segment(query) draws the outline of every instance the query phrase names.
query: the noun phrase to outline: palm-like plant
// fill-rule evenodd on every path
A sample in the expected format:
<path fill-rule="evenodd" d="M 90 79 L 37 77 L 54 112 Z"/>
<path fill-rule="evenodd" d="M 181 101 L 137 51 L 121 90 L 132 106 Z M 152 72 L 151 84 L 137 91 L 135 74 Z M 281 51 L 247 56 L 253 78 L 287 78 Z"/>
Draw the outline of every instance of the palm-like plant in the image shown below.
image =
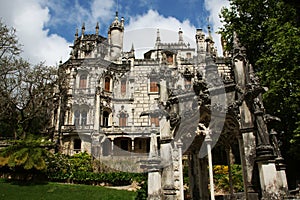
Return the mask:
<path fill-rule="evenodd" d="M 49 154 L 48 148 L 52 146 L 52 143 L 42 138 L 34 138 L 31 134 L 25 139 L 12 141 L 9 146 L 0 151 L 0 167 L 7 166 L 10 168 L 20 168 L 26 170 L 36 170 L 41 171 L 46 169 L 46 164 L 45 160 Z"/>

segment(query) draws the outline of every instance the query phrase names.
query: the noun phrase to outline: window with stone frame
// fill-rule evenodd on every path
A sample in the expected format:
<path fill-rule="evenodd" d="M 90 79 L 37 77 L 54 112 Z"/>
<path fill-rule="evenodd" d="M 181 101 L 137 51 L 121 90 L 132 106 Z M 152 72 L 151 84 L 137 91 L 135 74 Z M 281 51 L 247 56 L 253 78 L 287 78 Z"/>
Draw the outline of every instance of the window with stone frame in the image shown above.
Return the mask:
<path fill-rule="evenodd" d="M 169 64 L 173 64 L 173 55 L 171 54 L 167 54 L 167 63 Z"/>
<path fill-rule="evenodd" d="M 74 153 L 79 153 L 81 150 L 81 139 L 77 139 L 77 138 L 73 140 L 73 150 L 76 152 Z"/>
<path fill-rule="evenodd" d="M 105 79 L 104 83 L 105 81 L 104 86 L 104 90 L 106 91 L 110 91 L 110 89 L 111 79 L 109 77 L 105 77 Z"/>
<path fill-rule="evenodd" d="M 80 76 L 79 87 L 79 88 L 83 89 L 87 87 L 87 76 L 88 75 L 84 74 Z"/>
<path fill-rule="evenodd" d="M 153 77 L 150 77 L 150 92 L 159 92 L 159 89 L 157 79 Z"/>
<path fill-rule="evenodd" d="M 78 110 L 77 109 L 74 113 L 74 125 L 77 126 L 80 124 L 80 111 Z"/>
<path fill-rule="evenodd" d="M 107 111 L 103 111 L 102 118 L 102 126 L 107 127 L 108 127 L 109 123 L 109 112 Z"/>
<path fill-rule="evenodd" d="M 126 80 L 124 79 L 122 80 L 121 81 L 121 95 L 125 95 L 126 93 L 126 86 L 127 88 Z"/>
<path fill-rule="evenodd" d="M 84 109 L 81 113 L 81 126 L 86 126 L 87 124 L 87 111 L 85 110 Z"/>
<path fill-rule="evenodd" d="M 150 119 L 150 123 L 151 127 L 153 123 L 155 127 L 159 127 L 159 120 L 158 116 L 152 116 Z"/>

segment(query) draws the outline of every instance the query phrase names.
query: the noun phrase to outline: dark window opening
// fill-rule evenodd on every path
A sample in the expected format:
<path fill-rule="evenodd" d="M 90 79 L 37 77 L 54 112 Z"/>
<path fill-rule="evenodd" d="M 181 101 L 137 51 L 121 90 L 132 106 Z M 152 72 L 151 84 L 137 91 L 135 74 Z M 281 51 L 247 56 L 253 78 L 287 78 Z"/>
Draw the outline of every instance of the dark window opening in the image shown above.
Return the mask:
<path fill-rule="evenodd" d="M 75 152 L 76 150 L 76 154 L 77 153 L 81 151 L 81 139 L 74 139 L 73 143 L 74 142 L 73 146 L 74 150 Z"/>
<path fill-rule="evenodd" d="M 106 77 L 105 79 L 105 83 L 104 90 L 106 91 L 110 91 L 110 78 Z"/>
<path fill-rule="evenodd" d="M 121 140 L 121 149 L 127 151 L 128 151 L 128 140 Z"/>
<path fill-rule="evenodd" d="M 168 56 L 167 54 L 167 63 L 169 64 L 173 64 L 173 55 L 169 54 Z"/>
<path fill-rule="evenodd" d="M 74 118 L 74 123 L 76 126 L 80 124 L 79 121 L 80 123 L 80 114 L 79 110 L 76 110 L 74 115 L 75 119 Z"/>
<path fill-rule="evenodd" d="M 109 113 L 106 111 L 104 111 L 103 114 L 103 118 L 102 125 L 106 127 L 108 126 L 109 117 Z"/>

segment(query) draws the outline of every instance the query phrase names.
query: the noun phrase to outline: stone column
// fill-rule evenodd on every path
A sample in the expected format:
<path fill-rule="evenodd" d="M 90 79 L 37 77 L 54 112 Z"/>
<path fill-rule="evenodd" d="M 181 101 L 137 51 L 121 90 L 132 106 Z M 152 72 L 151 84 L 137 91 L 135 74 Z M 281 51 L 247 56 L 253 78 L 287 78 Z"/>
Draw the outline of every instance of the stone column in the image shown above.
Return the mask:
<path fill-rule="evenodd" d="M 215 200 L 214 191 L 213 173 L 212 159 L 211 148 L 211 141 L 212 143 L 211 134 L 211 130 L 208 130 L 206 133 L 205 142 L 207 146 L 208 159 L 209 169 L 209 174 L 210 190 L 210 194 L 211 200 Z"/>
<path fill-rule="evenodd" d="M 182 157 L 182 145 L 183 145 L 180 139 L 174 144 L 176 149 L 175 148 L 173 152 L 174 158 L 174 174 L 175 182 L 176 196 L 176 200 L 184 200 L 184 196 L 183 179 L 183 174 Z"/>
<path fill-rule="evenodd" d="M 247 200 L 249 196 L 248 193 L 253 193 L 255 192 L 253 186 L 253 174 L 255 162 L 256 154 L 256 141 L 254 133 L 254 126 L 252 118 L 252 115 L 245 101 L 244 101 L 240 107 L 240 127 L 241 135 L 239 136 L 238 137 L 240 152 L 241 157 L 244 176 L 244 189 L 246 193 Z"/>
<path fill-rule="evenodd" d="M 226 153 L 228 168 L 229 179 L 230 191 L 230 195 L 232 199 L 233 197 L 233 185 L 232 176 L 231 161 L 231 149 L 230 145 L 226 145 L 225 149 Z"/>
<path fill-rule="evenodd" d="M 98 132 L 97 133 L 99 132 L 100 118 L 100 88 L 97 88 L 96 90 L 95 105 L 94 120 L 94 132 Z"/>
<path fill-rule="evenodd" d="M 160 167 L 160 160 L 158 156 L 158 150 L 157 145 L 158 147 L 157 141 L 157 137 L 155 131 L 152 131 L 151 135 L 149 156 L 148 160 L 146 164 L 146 168 L 148 169 L 148 200 L 161 200 L 162 198 L 161 178 Z"/>
<path fill-rule="evenodd" d="M 134 152 L 135 146 L 134 138 L 131 138 L 131 151 Z"/>
<path fill-rule="evenodd" d="M 257 162 L 259 171 L 260 182 L 262 193 L 262 200 L 270 200 L 268 199 L 276 200 L 280 200 L 282 199 L 277 183 L 278 179 L 277 178 L 277 173 L 275 165 L 275 160 L 274 162 L 270 162 L 270 160 L 261 160 Z"/>
<path fill-rule="evenodd" d="M 176 193 L 174 183 L 174 172 L 172 154 L 172 147 L 171 142 L 173 138 L 171 130 L 170 121 L 167 117 L 165 113 L 162 112 L 160 116 L 160 149 L 162 165 L 163 166 L 162 173 L 162 187 L 164 195 L 164 199 L 167 200 L 175 200 Z M 168 99 L 167 82 L 165 79 L 161 79 L 160 82 L 160 101 L 164 104 Z"/>
<path fill-rule="evenodd" d="M 170 141 L 171 143 L 172 138 L 170 130 L 170 121 L 166 119 L 166 115 L 162 115 L 160 121 L 160 130 L 161 138 L 160 140 L 161 146 L 160 150 L 162 163 L 163 167 L 162 174 L 162 187 L 164 195 L 164 199 L 167 200 L 174 200 L 176 194 L 174 184 L 174 176 L 172 153 L 172 147 Z"/>
<path fill-rule="evenodd" d="M 114 154 L 114 138 L 111 138 L 111 156 L 115 155 Z"/>

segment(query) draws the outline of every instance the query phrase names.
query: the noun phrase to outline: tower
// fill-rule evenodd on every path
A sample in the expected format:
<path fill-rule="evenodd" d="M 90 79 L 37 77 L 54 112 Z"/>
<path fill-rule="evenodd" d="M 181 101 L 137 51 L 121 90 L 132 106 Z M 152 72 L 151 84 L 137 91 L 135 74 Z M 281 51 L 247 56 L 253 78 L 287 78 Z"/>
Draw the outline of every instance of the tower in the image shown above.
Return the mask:
<path fill-rule="evenodd" d="M 115 61 L 120 57 L 122 50 L 123 46 L 123 42 L 124 24 L 124 18 L 122 17 L 120 22 L 118 16 L 118 12 L 116 12 L 116 15 L 114 20 L 110 26 L 109 29 L 108 33 L 108 37 L 110 48 L 110 60 Z"/>

